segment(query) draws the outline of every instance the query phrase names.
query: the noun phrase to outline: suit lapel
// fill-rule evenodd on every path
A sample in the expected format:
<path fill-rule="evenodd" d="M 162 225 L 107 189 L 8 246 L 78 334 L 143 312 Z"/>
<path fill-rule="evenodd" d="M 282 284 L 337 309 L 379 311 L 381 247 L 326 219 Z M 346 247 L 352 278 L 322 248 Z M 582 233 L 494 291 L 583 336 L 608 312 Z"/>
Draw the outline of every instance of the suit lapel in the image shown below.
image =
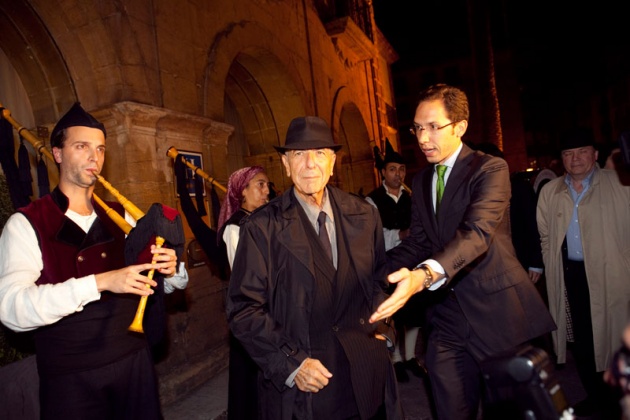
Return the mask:
<path fill-rule="evenodd" d="M 336 308 L 340 297 L 340 291 L 343 291 L 345 287 L 345 283 L 348 279 L 347 275 L 351 262 L 351 258 L 349 254 L 349 250 L 351 247 L 347 240 L 346 232 L 344 228 L 347 223 L 344 219 L 344 213 L 337 204 L 335 199 L 331 198 L 331 204 L 333 211 L 335 220 L 335 224 L 337 247 L 338 258 L 336 274 L 336 281 L 335 306 Z M 329 197 L 333 196 L 329 188 Z"/>
<path fill-rule="evenodd" d="M 436 237 L 438 230 L 437 218 L 433 206 L 433 190 L 434 186 L 433 183 L 434 165 L 432 165 L 423 172 L 421 182 L 423 186 L 423 199 L 421 205 L 425 207 L 424 209 L 420 211 L 420 214 L 433 215 L 433 217 L 427 217 L 431 221 L 426 226 L 429 236 Z"/>
<path fill-rule="evenodd" d="M 440 209 L 447 209 L 452 203 L 453 197 L 455 197 L 458 190 L 469 184 L 465 182 L 469 175 L 469 164 L 471 160 L 473 151 L 468 146 L 464 145 L 452 169 L 445 187 Z"/>
<path fill-rule="evenodd" d="M 312 249 L 305 227 L 300 217 L 299 211 L 301 211 L 300 204 L 294 196 L 293 186 L 289 191 L 285 192 L 282 196 L 282 214 L 283 224 L 276 236 L 280 244 L 301 263 L 307 268 L 314 278 L 315 274 Z"/>
<path fill-rule="evenodd" d="M 364 210 L 339 197 L 338 190 L 329 187 L 329 196 L 332 197 L 331 202 L 335 216 L 335 220 L 337 233 L 338 258 L 337 279 L 337 290 L 344 290 L 345 283 L 351 278 L 356 278 L 356 270 L 355 266 L 371 266 L 374 262 L 365 258 L 370 253 L 362 252 L 354 252 L 353 250 L 363 246 L 361 236 L 365 228 L 364 224 L 366 215 Z M 368 279 L 359 279 L 364 295 L 367 299 L 371 299 L 372 293 L 372 285 L 367 283 Z M 349 271 L 354 271 L 355 275 L 349 275 Z"/>

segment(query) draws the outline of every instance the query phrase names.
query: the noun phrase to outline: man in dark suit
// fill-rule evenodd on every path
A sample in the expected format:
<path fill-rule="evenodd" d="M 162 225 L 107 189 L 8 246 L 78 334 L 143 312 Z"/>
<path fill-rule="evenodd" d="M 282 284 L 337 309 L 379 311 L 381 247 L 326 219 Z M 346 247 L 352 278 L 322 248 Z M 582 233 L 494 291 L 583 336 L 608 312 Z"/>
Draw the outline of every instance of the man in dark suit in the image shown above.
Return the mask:
<path fill-rule="evenodd" d="M 411 130 L 416 136 L 421 149 L 431 164 L 414 177 L 412 189 L 412 220 L 409 237 L 388 253 L 394 269 L 400 269 L 388 276 L 389 282 L 398 283 L 393 295 L 370 317 L 371 323 L 390 316 L 414 294 L 429 288 L 432 303 L 427 313 L 429 333 L 426 361 L 438 419 L 475 419 L 482 394 L 480 364 L 486 358 L 514 350 L 520 345 L 556 328 L 547 309 L 516 257 L 509 230 L 510 177 L 507 164 L 503 159 L 473 151 L 460 140 L 467 129 L 469 114 L 467 97 L 460 89 L 440 84 L 431 87 L 421 93 Z"/>
<path fill-rule="evenodd" d="M 240 227 L 240 237 L 228 291 L 227 312 L 230 328 L 262 370 L 258 380 L 260 419 L 402 419 L 393 367 L 389 359 L 387 344 L 377 327 L 384 327 L 383 322 L 375 325 L 368 322 L 370 315 L 385 298 L 387 269 L 382 227 L 378 211 L 363 199 L 327 185 L 334 168 L 337 146 L 326 122 L 318 117 L 299 117 L 290 123 L 284 147 L 277 147 L 287 174 L 295 184 L 290 190 L 253 212 Z"/>
<path fill-rule="evenodd" d="M 541 243 L 536 221 L 536 205 L 537 197 L 534 189 L 529 181 L 521 176 L 524 173 L 515 173 L 511 175 L 510 222 L 512 240 L 518 260 L 528 273 L 530 280 L 537 285 L 543 271 Z M 471 148 L 493 156 L 504 158 L 503 152 L 493 142 L 483 142 L 478 144 L 468 144 Z"/>

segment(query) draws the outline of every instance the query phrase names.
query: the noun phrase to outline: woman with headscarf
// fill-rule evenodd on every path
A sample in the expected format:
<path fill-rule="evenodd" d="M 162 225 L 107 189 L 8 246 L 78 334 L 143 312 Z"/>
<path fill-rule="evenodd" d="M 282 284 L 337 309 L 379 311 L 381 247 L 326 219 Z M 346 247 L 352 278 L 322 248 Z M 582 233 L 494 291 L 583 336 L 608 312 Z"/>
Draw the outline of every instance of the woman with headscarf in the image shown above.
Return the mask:
<path fill-rule="evenodd" d="M 263 168 L 259 166 L 243 167 L 231 174 L 228 181 L 227 195 L 221 207 L 218 224 L 218 240 L 224 242 L 230 267 L 232 266 L 239 236 L 239 222 L 253 211 L 262 205 L 268 203 L 269 191 L 269 180 Z"/>
<path fill-rule="evenodd" d="M 239 237 L 239 222 L 257 208 L 267 203 L 269 194 L 269 180 L 263 168 L 259 166 L 252 166 L 240 169 L 231 174 L 228 181 L 227 194 L 221 207 L 218 224 L 218 232 L 217 239 L 220 243 L 221 248 L 225 249 L 230 268 L 232 268 Z M 259 369 L 239 342 L 230 333 L 230 355 L 228 389 L 228 405 L 227 416 L 228 420 L 246 420 L 258 418 L 257 378 Z"/>

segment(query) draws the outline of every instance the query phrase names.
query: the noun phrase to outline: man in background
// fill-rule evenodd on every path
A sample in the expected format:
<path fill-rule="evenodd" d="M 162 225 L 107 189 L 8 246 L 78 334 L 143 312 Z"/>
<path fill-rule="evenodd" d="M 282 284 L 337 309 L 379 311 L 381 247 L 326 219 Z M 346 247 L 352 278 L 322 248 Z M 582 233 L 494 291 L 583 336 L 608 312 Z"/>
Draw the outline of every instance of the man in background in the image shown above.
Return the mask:
<path fill-rule="evenodd" d="M 575 406 L 576 415 L 590 415 L 600 411 L 617 408 L 617 401 L 610 401 L 610 393 L 602 380 L 603 372 L 611 365 L 613 354 L 619 345 L 619 336 L 629 320 L 630 288 L 630 187 L 622 185 L 616 172 L 599 168 L 597 161 L 598 156 L 592 131 L 586 128 L 576 128 L 565 133 L 561 139 L 561 157 L 567 175 L 553 179 L 542 188 L 538 201 L 537 220 L 541 239 L 550 311 L 559 329 L 552 336 L 558 364 L 566 363 L 567 348 L 574 356 L 581 381 L 588 395 L 586 399 Z"/>
<path fill-rule="evenodd" d="M 382 177 L 382 185 L 370 192 L 365 199 L 379 210 L 384 234 L 386 251 L 396 247 L 409 233 L 409 228 L 411 221 L 411 195 L 403 187 L 406 171 L 406 165 L 402 156 L 395 151 L 387 138 L 384 158 L 379 155 L 375 147 L 375 165 Z M 424 303 L 419 295 L 410 300 L 403 308 L 394 314 L 394 323 L 397 333 L 397 341 L 392 357 L 397 380 L 406 383 L 409 379 L 407 369 L 418 377 L 423 377 L 427 374 L 424 366 L 416 356 L 416 344 L 424 319 Z"/>

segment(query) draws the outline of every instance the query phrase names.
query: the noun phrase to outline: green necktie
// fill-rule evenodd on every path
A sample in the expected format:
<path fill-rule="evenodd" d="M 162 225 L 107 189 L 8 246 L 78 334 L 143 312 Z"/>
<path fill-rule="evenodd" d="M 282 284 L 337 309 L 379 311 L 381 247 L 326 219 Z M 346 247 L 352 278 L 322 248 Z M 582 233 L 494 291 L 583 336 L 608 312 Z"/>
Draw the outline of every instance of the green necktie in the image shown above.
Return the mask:
<path fill-rule="evenodd" d="M 446 165 L 436 165 L 437 176 L 438 175 L 436 187 L 436 214 L 438 213 L 440 204 L 444 191 L 445 186 L 444 183 L 444 175 L 446 171 L 447 167 Z"/>

